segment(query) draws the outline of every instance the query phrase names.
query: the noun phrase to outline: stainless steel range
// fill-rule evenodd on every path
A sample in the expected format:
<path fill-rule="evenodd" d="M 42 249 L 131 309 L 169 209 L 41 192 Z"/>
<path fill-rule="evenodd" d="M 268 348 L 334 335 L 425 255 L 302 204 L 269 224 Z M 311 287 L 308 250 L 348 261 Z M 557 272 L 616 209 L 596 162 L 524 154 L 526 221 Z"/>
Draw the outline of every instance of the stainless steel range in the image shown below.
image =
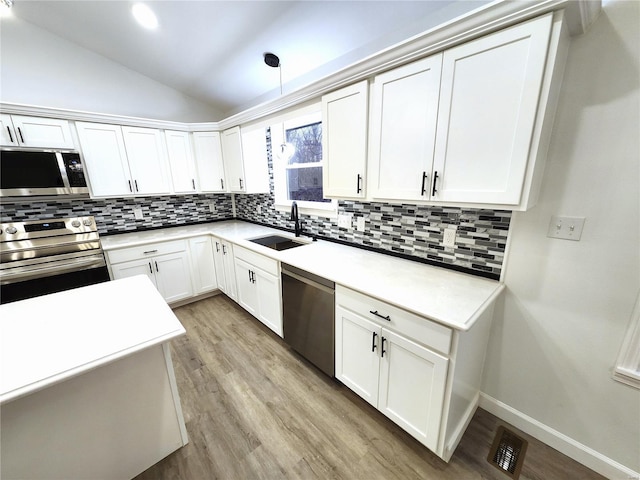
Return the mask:
<path fill-rule="evenodd" d="M 106 281 L 110 279 L 94 218 L 90 216 L 85 217 L 52 219 L 37 221 L 6 223 L 0 224 L 0 304 Z"/>

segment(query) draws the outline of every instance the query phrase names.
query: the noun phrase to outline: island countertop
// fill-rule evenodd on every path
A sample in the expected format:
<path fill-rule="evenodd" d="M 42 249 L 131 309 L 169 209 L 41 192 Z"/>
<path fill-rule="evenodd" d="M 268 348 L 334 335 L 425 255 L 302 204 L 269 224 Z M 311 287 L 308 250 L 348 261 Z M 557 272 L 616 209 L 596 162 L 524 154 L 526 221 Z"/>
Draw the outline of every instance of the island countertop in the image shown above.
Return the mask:
<path fill-rule="evenodd" d="M 0 405 L 76 376 L 126 356 L 185 334 L 185 330 L 147 276 L 137 276 L 10 303 L 0 306 Z"/>

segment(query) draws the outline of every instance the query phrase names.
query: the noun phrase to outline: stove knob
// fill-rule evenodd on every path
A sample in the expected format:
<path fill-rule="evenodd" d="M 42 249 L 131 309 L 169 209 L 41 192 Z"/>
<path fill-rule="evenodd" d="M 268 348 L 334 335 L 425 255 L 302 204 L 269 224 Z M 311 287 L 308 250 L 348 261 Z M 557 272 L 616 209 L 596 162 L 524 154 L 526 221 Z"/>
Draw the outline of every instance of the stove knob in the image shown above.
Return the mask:
<path fill-rule="evenodd" d="M 7 228 L 6 231 L 7 234 L 13 234 L 17 233 L 17 228 L 12 226 L 11 226 Z"/>
<path fill-rule="evenodd" d="M 92 220 L 90 219 L 86 219 L 82 221 L 85 226 L 91 226 L 92 224 Z"/>
<path fill-rule="evenodd" d="M 71 223 L 72 226 L 76 228 L 81 226 L 81 222 L 77 220 L 73 220 Z"/>

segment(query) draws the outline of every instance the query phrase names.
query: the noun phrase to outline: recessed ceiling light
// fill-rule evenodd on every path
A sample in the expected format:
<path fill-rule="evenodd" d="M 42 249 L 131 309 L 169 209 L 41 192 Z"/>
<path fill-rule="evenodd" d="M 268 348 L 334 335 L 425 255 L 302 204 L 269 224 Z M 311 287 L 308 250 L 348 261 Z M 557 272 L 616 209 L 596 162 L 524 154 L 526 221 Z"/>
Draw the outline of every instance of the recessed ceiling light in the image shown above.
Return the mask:
<path fill-rule="evenodd" d="M 150 29 L 154 29 L 158 27 L 158 22 L 157 18 L 155 14 L 147 5 L 140 3 L 135 3 L 132 8 L 132 13 L 137 22 L 145 28 Z"/>
<path fill-rule="evenodd" d="M 4 18 L 6 17 L 10 17 L 12 16 L 12 12 L 11 8 L 13 4 L 13 0 L 1 0 L 0 3 L 0 17 Z"/>

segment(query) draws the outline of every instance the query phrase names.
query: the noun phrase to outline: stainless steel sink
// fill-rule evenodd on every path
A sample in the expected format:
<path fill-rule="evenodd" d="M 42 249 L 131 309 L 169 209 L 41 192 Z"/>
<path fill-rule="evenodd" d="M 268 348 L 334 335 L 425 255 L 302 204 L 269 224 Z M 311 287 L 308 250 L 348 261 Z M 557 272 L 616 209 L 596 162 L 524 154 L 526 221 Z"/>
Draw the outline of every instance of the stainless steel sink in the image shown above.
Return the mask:
<path fill-rule="evenodd" d="M 261 237 L 253 239 L 250 239 L 251 242 L 259 244 L 279 251 L 297 247 L 302 246 L 308 243 L 296 240 L 291 238 L 277 235 L 268 235 L 270 236 Z"/>

